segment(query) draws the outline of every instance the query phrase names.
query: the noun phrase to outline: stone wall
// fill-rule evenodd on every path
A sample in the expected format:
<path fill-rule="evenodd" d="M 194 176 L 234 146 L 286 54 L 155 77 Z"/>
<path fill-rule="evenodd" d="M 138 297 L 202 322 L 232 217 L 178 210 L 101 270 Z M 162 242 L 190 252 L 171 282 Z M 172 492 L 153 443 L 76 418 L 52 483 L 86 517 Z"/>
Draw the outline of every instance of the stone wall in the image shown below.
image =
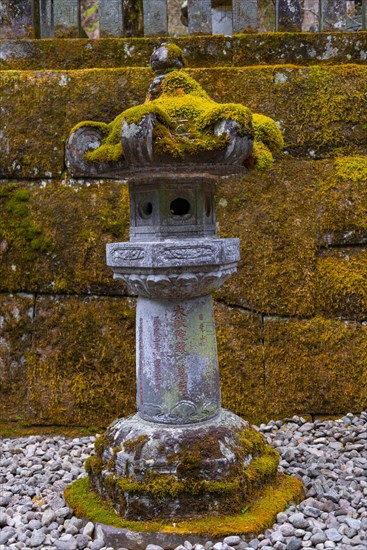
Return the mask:
<path fill-rule="evenodd" d="M 216 100 L 240 102 L 277 120 L 283 131 L 287 149 L 267 174 L 252 173 L 245 177 L 221 180 L 217 196 L 219 235 L 241 237 L 242 257 L 239 271 L 216 296 L 216 313 L 224 405 L 254 422 L 292 414 L 334 415 L 367 407 L 367 248 L 367 115 L 365 104 L 367 91 L 366 32 L 346 35 L 312 35 L 308 42 L 296 35 L 260 35 L 229 40 L 221 38 L 183 39 L 192 68 L 188 70 Z M 142 102 L 152 72 L 145 67 L 152 41 L 116 40 L 102 42 L 64 41 L 66 50 L 50 55 L 57 41 L 0 42 L 6 55 L 0 77 L 2 99 L 0 153 L 0 417 L 9 420 L 21 419 L 37 424 L 106 425 L 110 420 L 135 410 L 134 333 L 134 300 L 105 267 L 105 243 L 128 239 L 129 207 L 126 183 L 105 180 L 71 181 L 65 173 L 64 142 L 72 125 L 85 119 L 109 121 L 126 107 Z M 247 49 L 256 40 L 263 43 L 256 56 Z"/>

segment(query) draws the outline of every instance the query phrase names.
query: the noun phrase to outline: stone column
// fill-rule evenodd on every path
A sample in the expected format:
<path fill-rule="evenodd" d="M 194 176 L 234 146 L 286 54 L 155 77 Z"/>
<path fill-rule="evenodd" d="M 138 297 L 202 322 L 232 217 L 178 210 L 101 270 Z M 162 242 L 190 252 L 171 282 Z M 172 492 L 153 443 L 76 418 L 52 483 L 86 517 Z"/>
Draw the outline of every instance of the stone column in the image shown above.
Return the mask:
<path fill-rule="evenodd" d="M 247 30 L 258 30 L 258 0 L 232 0 L 233 4 L 233 34 L 239 33 L 243 32 Z"/>
<path fill-rule="evenodd" d="M 100 37 L 104 37 L 123 36 L 123 23 L 122 0 L 99 0 L 99 19 Z"/>
<path fill-rule="evenodd" d="M 196 34 L 212 34 L 212 9 L 211 0 L 188 0 L 188 24 L 189 34 L 195 35 Z"/>
<path fill-rule="evenodd" d="M 302 24 L 301 11 L 300 0 L 278 0 L 277 7 L 277 30 L 281 32 L 296 32 L 301 30 Z"/>
<path fill-rule="evenodd" d="M 347 12 L 347 5 L 346 0 L 322 0 L 321 5 L 321 30 L 326 31 L 341 31 L 345 30 L 346 26 Z"/>
<path fill-rule="evenodd" d="M 144 36 L 165 36 L 168 32 L 168 23 L 167 0 L 143 0 Z"/>
<path fill-rule="evenodd" d="M 142 297 L 138 299 L 137 312 L 137 403 L 140 416 L 145 420 L 162 423 L 177 424 L 187 424 L 207 420 L 219 414 L 221 405 L 219 383 L 219 373 L 212 299 L 210 295 L 186 300 L 169 302 L 162 300 L 152 300 Z"/>
<path fill-rule="evenodd" d="M 34 38 L 34 25 L 32 9 L 32 0 L 0 0 L 0 39 L 11 38 Z"/>

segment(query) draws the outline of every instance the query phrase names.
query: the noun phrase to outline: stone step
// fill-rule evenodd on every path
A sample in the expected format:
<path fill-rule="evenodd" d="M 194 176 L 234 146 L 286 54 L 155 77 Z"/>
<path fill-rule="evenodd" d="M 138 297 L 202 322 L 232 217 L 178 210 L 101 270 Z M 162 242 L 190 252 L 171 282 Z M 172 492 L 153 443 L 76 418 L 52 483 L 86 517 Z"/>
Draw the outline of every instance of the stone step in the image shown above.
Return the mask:
<path fill-rule="evenodd" d="M 312 33 L 308 32 L 288 33 L 244 34 L 231 37 L 217 36 L 173 37 L 168 39 L 183 48 L 190 67 L 238 66 L 271 65 L 283 63 L 301 65 L 358 63 L 367 65 L 367 32 Z M 112 38 L 99 40 L 77 39 L 13 40 L 0 40 L 0 70 L 54 70 L 98 68 L 145 67 L 149 64 L 149 58 L 154 47 L 162 43 L 163 38 Z"/>

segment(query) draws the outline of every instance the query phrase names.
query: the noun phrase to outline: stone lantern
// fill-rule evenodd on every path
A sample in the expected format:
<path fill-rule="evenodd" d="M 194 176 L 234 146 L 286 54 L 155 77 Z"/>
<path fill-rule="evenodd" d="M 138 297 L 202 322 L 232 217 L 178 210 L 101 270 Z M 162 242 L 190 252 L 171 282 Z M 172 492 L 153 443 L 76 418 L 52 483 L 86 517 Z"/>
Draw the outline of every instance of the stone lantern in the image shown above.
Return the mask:
<path fill-rule="evenodd" d="M 211 293 L 218 288 L 235 272 L 239 256 L 239 240 L 217 238 L 214 196 L 216 179 L 221 174 L 242 173 L 252 152 L 254 139 L 251 113 L 246 107 L 232 104 L 219 105 L 209 98 L 200 85 L 180 69 L 183 64 L 182 52 L 175 46 L 163 45 L 152 55 L 152 66 L 157 74 L 150 87 L 146 103 L 126 111 L 110 125 L 82 123 L 73 130 L 67 145 L 68 166 L 74 175 L 105 175 L 128 178 L 131 208 L 130 241 L 107 244 L 107 263 L 116 278 L 123 279 L 132 293 L 138 295 L 136 331 L 137 414 L 116 420 L 96 446 L 97 456 L 90 459 L 87 466 L 91 486 L 95 491 L 111 500 L 120 516 L 127 519 L 182 518 L 212 513 L 239 513 L 250 494 L 276 480 L 279 456 L 265 443 L 263 437 L 244 420 L 221 407 L 218 360 Z M 115 158 L 113 163 L 106 162 L 106 156 Z M 122 145 L 122 156 L 118 159 L 118 152 Z"/>

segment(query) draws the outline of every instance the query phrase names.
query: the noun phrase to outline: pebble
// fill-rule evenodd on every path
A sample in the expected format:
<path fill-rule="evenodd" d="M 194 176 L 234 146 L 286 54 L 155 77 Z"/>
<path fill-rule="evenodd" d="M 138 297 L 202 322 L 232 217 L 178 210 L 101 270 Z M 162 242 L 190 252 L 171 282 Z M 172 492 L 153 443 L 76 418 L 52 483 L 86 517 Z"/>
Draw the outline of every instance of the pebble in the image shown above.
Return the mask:
<path fill-rule="evenodd" d="M 339 420 L 307 422 L 298 416 L 260 426 L 259 430 L 263 433 L 267 440 L 281 455 L 280 470 L 288 474 L 295 475 L 304 482 L 306 499 L 298 506 L 292 506 L 277 515 L 275 524 L 263 534 L 246 541 L 235 533 L 214 544 L 210 540 L 200 545 L 186 541 L 174 550 L 299 550 L 307 547 L 316 550 L 367 550 L 367 412 L 358 416 L 350 413 Z M 3 439 L 0 460 L 0 550 L 114 550 L 105 543 L 99 527 L 75 517 L 63 498 L 63 490 L 74 480 L 84 475 L 83 460 L 93 452 L 94 437 L 68 438 L 60 436 L 45 437 L 32 436 L 15 439 Z M 145 550 L 165 550 L 157 545 L 149 544 Z"/>

